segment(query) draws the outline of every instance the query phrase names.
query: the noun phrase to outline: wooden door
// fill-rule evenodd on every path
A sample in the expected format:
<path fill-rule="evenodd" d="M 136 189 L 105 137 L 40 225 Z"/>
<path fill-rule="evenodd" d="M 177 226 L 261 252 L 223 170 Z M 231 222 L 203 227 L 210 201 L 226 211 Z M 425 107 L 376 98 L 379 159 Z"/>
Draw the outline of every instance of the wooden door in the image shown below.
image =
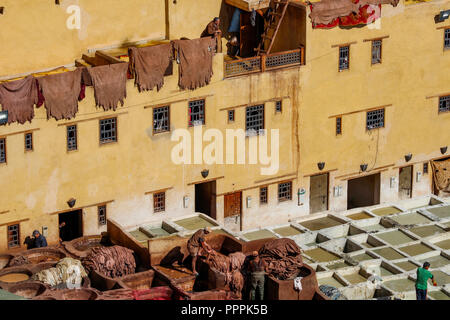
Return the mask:
<path fill-rule="evenodd" d="M 241 231 L 241 219 L 242 199 L 242 195 L 241 191 L 236 193 L 230 194 L 224 196 L 224 226 L 232 231 Z"/>
<path fill-rule="evenodd" d="M 328 210 L 328 173 L 310 177 L 310 213 L 314 213 Z"/>
<path fill-rule="evenodd" d="M 408 199 L 412 197 L 412 178 L 413 170 L 412 166 L 408 166 L 406 167 L 400 168 L 399 175 L 399 199 Z"/>

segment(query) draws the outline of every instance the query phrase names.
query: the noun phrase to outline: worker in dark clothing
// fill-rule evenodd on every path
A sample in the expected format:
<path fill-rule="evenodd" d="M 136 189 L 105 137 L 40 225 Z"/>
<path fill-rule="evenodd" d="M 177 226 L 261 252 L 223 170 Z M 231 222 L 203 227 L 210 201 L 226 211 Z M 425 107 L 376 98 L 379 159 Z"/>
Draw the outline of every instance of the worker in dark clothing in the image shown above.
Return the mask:
<path fill-rule="evenodd" d="M 265 272 L 265 264 L 263 260 L 259 256 L 258 252 L 254 251 L 252 254 L 252 259 L 249 263 L 249 267 L 251 275 L 250 280 L 250 300 L 256 300 L 256 291 L 260 292 L 259 293 L 259 299 L 262 300 L 264 299 Z"/>
<path fill-rule="evenodd" d="M 34 238 L 35 248 L 47 247 L 48 246 L 46 238 L 42 235 L 40 233 L 38 230 L 34 230 L 33 233 Z"/>
<path fill-rule="evenodd" d="M 419 267 L 417 270 L 417 277 L 415 286 L 416 288 L 416 296 L 417 300 L 426 300 L 427 296 L 427 286 L 428 278 L 432 280 L 434 286 L 437 286 L 437 284 L 432 273 L 428 270 L 430 266 L 430 262 L 425 262 L 422 268 Z"/>
<path fill-rule="evenodd" d="M 220 35 L 222 33 L 219 27 L 220 25 L 220 19 L 219 17 L 215 17 L 206 27 L 204 31 L 202 32 L 201 37 L 216 37 Z"/>
<path fill-rule="evenodd" d="M 25 239 L 24 244 L 28 245 L 27 246 L 27 250 L 35 248 L 35 242 L 34 238 L 33 238 L 29 236 L 28 235 Z"/>
<path fill-rule="evenodd" d="M 187 248 L 192 258 L 192 269 L 193 273 L 197 276 L 198 274 L 196 270 L 196 264 L 197 258 L 201 249 L 203 249 L 208 253 L 210 253 L 212 249 L 211 248 L 206 242 L 205 240 L 205 236 L 211 232 L 211 228 L 207 227 L 206 228 L 200 229 L 194 233 L 188 241 L 187 244 Z"/>
<path fill-rule="evenodd" d="M 233 36 L 227 44 L 227 48 L 228 48 L 227 54 L 232 57 L 238 56 L 239 54 L 239 42 L 236 36 Z"/>

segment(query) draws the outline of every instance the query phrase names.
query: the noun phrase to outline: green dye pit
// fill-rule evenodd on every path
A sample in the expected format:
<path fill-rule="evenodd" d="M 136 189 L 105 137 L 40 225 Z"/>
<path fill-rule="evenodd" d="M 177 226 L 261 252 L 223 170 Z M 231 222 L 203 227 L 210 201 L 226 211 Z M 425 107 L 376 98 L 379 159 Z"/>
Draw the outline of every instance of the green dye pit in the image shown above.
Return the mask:
<path fill-rule="evenodd" d="M 291 226 L 286 226 L 288 227 L 277 228 L 279 229 L 274 229 L 274 232 L 284 237 L 293 236 L 303 233 L 303 232 Z"/>
<path fill-rule="evenodd" d="M 369 248 L 378 247 L 375 245 L 373 245 L 368 242 L 363 242 L 365 243 L 361 243 L 361 245 L 367 248 Z"/>
<path fill-rule="evenodd" d="M 445 231 L 441 228 L 435 225 L 431 225 L 427 226 L 423 226 L 411 228 L 410 231 L 417 235 L 421 237 L 428 237 L 437 234 L 444 233 Z"/>
<path fill-rule="evenodd" d="M 343 276 L 346 280 L 352 284 L 355 284 L 365 282 L 368 280 L 360 274 L 358 273 L 352 273 L 354 274 L 343 275 Z"/>
<path fill-rule="evenodd" d="M 314 261 L 321 262 L 326 262 L 340 259 L 339 257 L 321 248 L 317 248 L 313 249 L 304 251 L 305 254 L 311 257 Z"/>
<path fill-rule="evenodd" d="M 333 270 L 345 268 L 350 266 L 350 264 L 349 264 L 344 261 L 345 262 L 340 262 L 328 265 L 327 266 L 328 269 Z"/>
<path fill-rule="evenodd" d="M 419 268 L 416 265 L 408 261 L 403 261 L 405 262 L 400 262 L 394 264 L 403 270 L 408 271 L 409 271 Z"/>
<path fill-rule="evenodd" d="M 147 236 L 147 235 L 140 231 L 140 230 L 137 229 L 130 232 L 129 232 L 137 241 L 142 242 L 146 241 L 150 239 L 152 239 L 151 238 Z"/>
<path fill-rule="evenodd" d="M 275 235 L 271 232 L 267 230 L 263 229 L 264 230 L 260 230 L 247 233 L 243 234 L 244 237 L 251 241 L 254 240 L 256 240 L 268 238 L 275 238 Z"/>
<path fill-rule="evenodd" d="M 336 220 L 329 217 L 325 217 L 317 219 L 308 221 L 301 222 L 300 224 L 310 230 L 314 231 L 341 225 L 342 223 Z"/>
<path fill-rule="evenodd" d="M 442 286 L 450 283 L 450 275 L 438 270 L 439 271 L 431 271 L 431 272 L 433 275 L 438 286 Z"/>
<path fill-rule="evenodd" d="M 414 239 L 413 239 L 402 232 L 397 230 L 393 231 L 392 231 L 384 233 L 378 233 L 376 236 L 389 244 L 394 245 L 398 245 L 414 241 Z"/>
<path fill-rule="evenodd" d="M 437 216 L 444 219 L 445 218 L 449 218 L 450 216 L 450 206 L 444 206 L 442 207 L 438 207 L 430 209 L 427 210 L 436 216 Z"/>
<path fill-rule="evenodd" d="M 432 221 L 428 219 L 422 215 L 418 213 L 409 213 L 411 214 L 406 214 L 394 217 L 391 219 L 402 225 L 422 224 L 429 223 Z"/>
<path fill-rule="evenodd" d="M 197 217 L 193 217 L 174 221 L 177 225 L 179 225 L 188 230 L 196 230 L 207 227 L 211 227 L 218 226 L 206 220 L 199 216 L 195 216 Z"/>
<path fill-rule="evenodd" d="M 399 250 L 411 256 L 415 256 L 421 254 L 432 251 L 433 250 L 429 247 L 421 243 L 419 243 L 417 244 L 411 245 L 399 248 Z"/>
<path fill-rule="evenodd" d="M 343 287 L 343 285 L 337 280 L 333 277 L 326 277 L 328 278 L 324 278 L 318 279 L 319 286 L 320 285 L 326 285 L 331 286 L 337 288 Z"/>
<path fill-rule="evenodd" d="M 375 259 L 375 258 L 371 256 L 366 253 L 362 253 L 364 254 L 361 254 L 354 256 L 351 257 L 352 259 L 359 262 L 369 260 Z"/>
<path fill-rule="evenodd" d="M 388 229 L 387 228 L 380 224 L 373 224 L 375 225 L 371 225 L 362 227 L 359 228 L 365 230 L 367 232 L 373 232 L 380 231 Z"/>
<path fill-rule="evenodd" d="M 448 240 L 439 241 L 441 242 L 436 242 L 435 245 L 445 250 L 450 250 L 450 239 L 446 239 Z"/>
<path fill-rule="evenodd" d="M 433 291 L 428 293 L 428 295 L 436 300 L 450 300 L 450 296 L 449 296 L 442 291 L 438 290 L 440 291 Z"/>
<path fill-rule="evenodd" d="M 419 259 L 420 264 L 422 264 L 426 261 L 430 262 L 431 268 L 439 268 L 447 265 L 450 264 L 450 260 L 440 255 L 438 255 L 432 257 L 420 260 Z"/>
<path fill-rule="evenodd" d="M 303 263 L 310 264 L 314 262 L 312 261 L 311 260 L 307 258 L 302 255 L 302 256 Z"/>
<path fill-rule="evenodd" d="M 374 217 L 370 215 L 369 214 L 364 212 L 359 212 L 361 213 L 357 213 L 349 215 L 347 217 L 353 220 L 362 220 L 372 218 Z"/>
<path fill-rule="evenodd" d="M 156 237 L 161 237 L 170 235 L 171 233 L 162 228 L 152 228 L 147 230 Z"/>
<path fill-rule="evenodd" d="M 403 258 L 405 257 L 393 249 L 389 247 L 385 248 L 383 248 L 374 250 L 372 251 L 384 258 L 388 260 L 394 260 Z"/>
<path fill-rule="evenodd" d="M 401 292 L 414 291 L 415 289 L 415 282 L 409 279 L 395 279 L 397 280 L 392 280 L 384 282 L 383 284 L 390 289 L 396 292 Z"/>
<path fill-rule="evenodd" d="M 382 207 L 384 208 L 380 208 L 372 210 L 373 213 L 379 216 L 385 216 L 395 214 L 401 212 L 403 212 L 402 211 L 394 207 Z"/>
<path fill-rule="evenodd" d="M 381 266 L 371 266 L 366 269 L 371 273 L 378 275 L 376 276 L 384 277 L 392 275 L 394 275 L 394 273 L 385 268 Z"/>

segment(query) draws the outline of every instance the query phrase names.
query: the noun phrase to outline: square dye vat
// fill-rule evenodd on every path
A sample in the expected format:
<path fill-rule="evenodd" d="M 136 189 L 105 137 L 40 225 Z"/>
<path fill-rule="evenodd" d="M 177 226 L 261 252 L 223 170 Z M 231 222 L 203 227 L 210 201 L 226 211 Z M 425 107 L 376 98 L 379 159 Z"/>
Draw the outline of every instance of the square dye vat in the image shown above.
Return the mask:
<path fill-rule="evenodd" d="M 433 275 L 438 286 L 442 286 L 450 283 L 450 275 L 447 274 L 442 271 L 438 270 L 434 271 L 430 271 Z"/>
<path fill-rule="evenodd" d="M 300 222 L 301 225 L 310 230 L 315 231 L 323 229 L 337 226 L 343 224 L 343 223 L 329 217 L 322 217 L 324 218 L 320 218 L 312 220 Z"/>
<path fill-rule="evenodd" d="M 388 247 L 385 248 L 384 248 L 373 250 L 373 252 L 384 258 L 388 260 L 395 260 L 404 258 L 406 257 L 396 251 L 392 248 Z"/>
<path fill-rule="evenodd" d="M 331 277 L 324 277 L 326 278 L 321 278 L 317 279 L 319 286 L 321 285 L 325 285 L 330 286 L 337 288 L 343 287 L 343 284 L 336 279 L 337 278 Z"/>
<path fill-rule="evenodd" d="M 446 239 L 448 240 L 445 240 L 434 243 L 436 246 L 445 250 L 450 250 L 450 239 Z"/>
<path fill-rule="evenodd" d="M 373 213 L 379 216 L 385 216 L 394 214 L 402 212 L 401 210 L 395 207 L 389 206 L 391 207 L 387 207 L 379 208 L 371 210 L 372 212 Z"/>
<path fill-rule="evenodd" d="M 436 300 L 450 300 L 450 296 L 449 296 L 444 292 L 440 290 L 438 291 L 434 291 L 428 292 L 428 296 L 429 296 Z"/>
<path fill-rule="evenodd" d="M 422 259 L 418 261 L 422 265 L 425 261 L 429 262 L 431 266 L 429 267 L 433 269 L 442 267 L 450 264 L 450 260 L 441 255 L 437 255 L 437 256 L 430 257 L 425 259 Z"/>
<path fill-rule="evenodd" d="M 268 238 L 276 238 L 276 237 L 273 233 L 268 230 L 264 229 L 256 231 L 255 231 L 243 234 L 244 237 L 251 241 L 256 240 Z"/>
<path fill-rule="evenodd" d="M 373 257 L 366 253 L 364 253 L 362 254 L 356 255 L 351 257 L 351 259 L 356 260 L 354 261 L 360 262 L 370 260 L 377 259 Z"/>
<path fill-rule="evenodd" d="M 353 274 L 342 275 L 342 277 L 346 279 L 349 283 L 353 285 L 354 284 L 362 283 L 367 281 L 367 279 L 359 273 L 351 273 Z"/>
<path fill-rule="evenodd" d="M 305 250 L 304 253 L 305 254 L 312 258 L 314 261 L 319 262 L 325 262 L 342 259 L 340 257 L 336 255 L 321 248 L 314 248 L 316 249 Z"/>
<path fill-rule="evenodd" d="M 354 220 L 362 220 L 372 218 L 374 217 L 365 212 L 358 212 L 360 213 L 355 213 L 347 216 L 347 218 Z"/>
<path fill-rule="evenodd" d="M 406 279 L 402 279 L 390 280 L 382 283 L 386 286 L 386 287 L 396 292 L 402 292 L 415 291 L 415 282 L 407 278 Z"/>
<path fill-rule="evenodd" d="M 426 224 L 432 222 L 431 220 L 422 215 L 418 213 L 414 212 L 414 213 L 405 214 L 397 216 L 392 217 L 392 219 L 401 225 L 407 225 Z"/>
<path fill-rule="evenodd" d="M 375 236 L 383 240 L 387 243 L 391 245 L 399 245 L 410 242 L 415 240 L 403 232 L 402 232 L 398 230 L 394 230 L 396 231 L 392 231 L 384 233 L 379 233 Z"/>
<path fill-rule="evenodd" d="M 430 225 L 426 226 L 422 226 L 414 227 L 408 230 L 422 238 L 427 237 L 438 234 L 443 233 L 445 233 L 445 230 L 435 225 Z"/>
<path fill-rule="evenodd" d="M 418 266 L 414 264 L 409 261 L 403 261 L 405 262 L 401 262 L 395 263 L 395 265 L 403 270 L 407 271 L 408 272 L 410 271 L 418 268 Z"/>
<path fill-rule="evenodd" d="M 410 256 L 414 256 L 433 251 L 433 249 L 421 243 L 416 243 L 418 244 L 415 244 L 399 248 L 398 249 L 403 252 L 409 255 Z"/>
<path fill-rule="evenodd" d="M 206 220 L 200 216 L 195 216 L 197 217 L 193 217 L 174 221 L 174 223 L 188 230 L 196 230 L 201 229 L 207 227 L 214 227 L 219 225 L 215 224 L 214 224 Z"/>
<path fill-rule="evenodd" d="M 443 207 L 439 207 L 428 209 L 426 210 L 432 213 L 432 214 L 442 219 L 450 218 L 450 206 L 441 206 Z"/>
<path fill-rule="evenodd" d="M 284 237 L 294 236 L 305 232 L 291 226 L 287 226 L 285 227 L 279 228 L 272 230 L 276 233 Z"/>

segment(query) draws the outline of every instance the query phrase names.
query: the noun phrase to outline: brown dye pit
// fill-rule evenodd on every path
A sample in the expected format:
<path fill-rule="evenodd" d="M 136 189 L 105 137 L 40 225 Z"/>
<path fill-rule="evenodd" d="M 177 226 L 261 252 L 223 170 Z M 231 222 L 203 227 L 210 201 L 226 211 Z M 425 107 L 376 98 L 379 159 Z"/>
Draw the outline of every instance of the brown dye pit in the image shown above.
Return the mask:
<path fill-rule="evenodd" d="M 395 263 L 395 265 L 402 269 L 406 271 L 410 271 L 419 268 L 416 265 L 408 261 L 403 261 L 405 262 L 401 262 Z"/>
<path fill-rule="evenodd" d="M 172 279 L 179 279 L 187 277 L 194 276 L 193 275 L 192 271 L 184 267 L 174 267 L 170 268 L 161 266 L 154 266 L 155 270 L 156 269 L 168 277 Z"/>
<path fill-rule="evenodd" d="M 426 218 L 426 217 L 418 213 L 409 213 L 411 214 L 406 214 L 398 216 L 392 217 L 392 221 L 393 220 L 402 225 L 422 224 L 429 223 L 431 222 L 431 220 Z"/>
<path fill-rule="evenodd" d="M 368 280 L 360 274 L 358 273 L 352 273 L 354 274 L 343 275 L 343 276 L 346 280 L 352 284 L 355 284 L 365 282 Z"/>
<path fill-rule="evenodd" d="M 256 240 L 268 238 L 275 238 L 275 236 L 272 232 L 262 229 L 264 230 L 260 230 L 243 234 L 244 237 L 251 241 Z"/>
<path fill-rule="evenodd" d="M 325 278 L 317 279 L 319 285 L 326 285 L 331 286 L 337 288 L 343 287 L 343 285 L 337 280 L 333 277 L 329 277 Z"/>
<path fill-rule="evenodd" d="M 370 215 L 369 214 L 364 212 L 359 212 L 361 213 L 357 213 L 349 215 L 347 217 L 353 220 L 362 220 L 372 218 L 374 217 Z"/>
<path fill-rule="evenodd" d="M 441 242 L 436 242 L 435 245 L 445 250 L 450 250 L 450 239 L 446 239 L 448 240 L 439 241 Z"/>
<path fill-rule="evenodd" d="M 26 283 L 24 284 L 19 284 L 9 289 L 10 292 L 19 296 L 29 299 L 33 298 L 41 294 L 46 290 L 45 286 L 39 283 Z"/>
<path fill-rule="evenodd" d="M 176 224 L 188 230 L 196 230 L 201 229 L 207 227 L 213 227 L 217 225 L 213 224 L 199 216 L 195 216 L 197 217 L 193 217 L 174 221 Z"/>
<path fill-rule="evenodd" d="M 438 234 L 446 232 L 441 228 L 435 225 L 430 225 L 428 226 L 422 226 L 411 228 L 410 231 L 415 234 L 423 238 L 424 237 L 428 237 L 437 234 Z"/>
<path fill-rule="evenodd" d="M 374 250 L 375 253 L 388 260 L 394 260 L 403 258 L 405 257 L 393 249 L 389 247 L 386 248 L 383 248 Z"/>
<path fill-rule="evenodd" d="M 385 216 L 395 214 L 401 212 L 403 212 L 402 211 L 394 207 L 382 207 L 384 208 L 380 208 L 372 210 L 373 213 L 379 216 Z"/>
<path fill-rule="evenodd" d="M 291 226 L 287 226 L 282 228 L 274 229 L 274 232 L 284 237 L 293 236 L 303 233 L 303 232 Z"/>
<path fill-rule="evenodd" d="M 340 259 L 341 258 L 321 248 L 317 248 L 313 249 L 304 251 L 305 254 L 311 257 L 314 261 L 321 262 L 326 262 Z"/>
<path fill-rule="evenodd" d="M 441 271 L 431 271 L 438 286 L 442 286 L 450 283 L 450 275 L 447 274 Z"/>
<path fill-rule="evenodd" d="M 415 289 L 415 282 L 409 279 L 395 279 L 397 280 L 392 280 L 384 282 L 383 284 L 388 288 L 396 292 L 401 292 L 414 291 Z"/>
<path fill-rule="evenodd" d="M 80 244 L 75 247 L 77 250 L 81 251 L 85 251 L 89 250 L 93 248 L 99 247 L 103 247 L 102 246 L 99 242 L 88 241 Z"/>
<path fill-rule="evenodd" d="M 429 292 L 428 295 L 436 300 L 450 300 L 450 296 L 449 296 L 442 291 L 431 291 L 433 292 Z"/>
<path fill-rule="evenodd" d="M 13 283 L 15 283 L 28 280 L 30 277 L 29 275 L 22 273 L 11 273 L 4 275 L 0 276 L 0 282 Z"/>
<path fill-rule="evenodd" d="M 384 233 L 378 233 L 376 236 L 389 244 L 394 245 L 399 245 L 413 241 L 415 240 L 408 236 L 404 233 L 400 231 L 396 230 L 397 231 L 393 231 Z"/>
<path fill-rule="evenodd" d="M 421 254 L 432 251 L 432 249 L 425 245 L 421 243 L 416 244 L 403 247 L 399 248 L 399 250 L 411 256 L 415 256 Z"/>
<path fill-rule="evenodd" d="M 337 226 L 342 224 L 342 223 L 336 220 L 329 217 L 324 217 L 322 218 L 316 219 L 308 221 L 301 222 L 300 224 L 310 230 L 314 231 L 332 227 Z"/>
<path fill-rule="evenodd" d="M 327 268 L 331 270 L 334 270 L 344 268 L 350 266 L 350 264 L 348 264 L 348 263 L 344 261 L 345 262 L 340 262 L 329 265 L 327 265 Z"/>
<path fill-rule="evenodd" d="M 359 228 L 362 229 L 367 232 L 373 232 L 380 231 L 388 229 L 387 228 L 380 224 L 373 224 L 375 225 L 364 226 Z"/>
<path fill-rule="evenodd" d="M 427 261 L 428 262 L 430 263 L 432 269 L 433 268 L 439 268 L 447 265 L 450 264 L 450 260 L 440 255 L 438 255 L 436 256 L 420 260 L 418 261 L 422 264 Z"/>
<path fill-rule="evenodd" d="M 351 258 L 359 262 L 369 260 L 376 259 L 366 253 L 362 253 L 364 254 L 355 255 L 357 256 L 352 256 Z"/>
<path fill-rule="evenodd" d="M 29 260 L 31 264 L 37 264 L 47 262 L 57 262 L 61 259 L 60 258 L 59 256 L 55 256 L 49 255 L 45 254 L 47 255 L 40 255 L 32 256 L 28 256 L 28 260 Z"/>
<path fill-rule="evenodd" d="M 450 206 L 444 206 L 442 207 L 438 207 L 430 209 L 427 210 L 436 216 L 437 216 L 444 219 L 445 218 L 449 218 L 450 216 Z"/>

